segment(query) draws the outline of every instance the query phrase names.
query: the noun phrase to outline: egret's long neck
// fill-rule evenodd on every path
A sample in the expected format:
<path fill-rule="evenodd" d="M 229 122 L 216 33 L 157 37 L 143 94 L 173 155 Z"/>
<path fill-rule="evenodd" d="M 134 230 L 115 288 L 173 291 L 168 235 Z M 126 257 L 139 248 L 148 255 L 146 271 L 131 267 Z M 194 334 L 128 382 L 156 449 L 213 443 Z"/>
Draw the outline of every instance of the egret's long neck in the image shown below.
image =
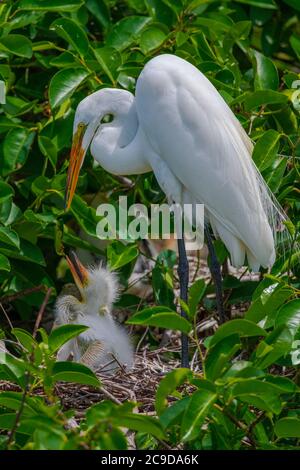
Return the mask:
<path fill-rule="evenodd" d="M 147 146 L 145 137 L 139 125 L 137 116 L 135 106 L 131 106 L 127 114 L 119 115 L 117 108 L 110 111 L 114 116 L 113 122 L 109 124 L 101 126 L 93 139 L 91 146 L 91 152 L 93 156 L 100 164 L 104 169 L 113 174 L 122 175 L 139 174 L 151 171 L 151 168 L 147 160 L 146 150 Z"/>

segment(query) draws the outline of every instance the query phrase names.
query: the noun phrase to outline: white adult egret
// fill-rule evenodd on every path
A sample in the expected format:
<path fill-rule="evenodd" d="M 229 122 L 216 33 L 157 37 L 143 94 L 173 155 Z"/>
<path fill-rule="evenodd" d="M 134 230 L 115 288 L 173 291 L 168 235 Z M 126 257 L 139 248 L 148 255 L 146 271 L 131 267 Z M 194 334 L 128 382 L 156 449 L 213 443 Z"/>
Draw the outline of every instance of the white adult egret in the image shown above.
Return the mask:
<path fill-rule="evenodd" d="M 274 239 L 276 222 L 284 218 L 280 207 L 273 198 L 251 158 L 252 143 L 236 117 L 211 83 L 197 68 L 179 57 L 167 54 L 155 57 L 146 64 L 137 81 L 135 98 L 129 91 L 114 89 L 101 89 L 81 101 L 75 113 L 73 142 L 66 191 L 66 205 L 70 206 L 83 160 L 87 149 L 91 145 L 91 153 L 104 169 L 113 174 L 122 175 L 140 174 L 153 170 L 158 182 L 170 203 L 201 203 L 205 205 L 206 220 L 211 226 L 215 236 L 221 238 L 230 253 L 232 265 L 239 267 L 243 265 L 246 257 L 252 270 L 257 271 L 260 266 L 271 267 L 275 259 L 275 246 Z M 187 301 L 188 265 L 183 241 L 179 240 L 179 273 L 181 280 L 181 297 Z M 187 365 L 187 343 L 185 339 L 184 344 L 183 365 Z M 111 115 L 112 121 L 106 124 L 102 119 L 107 115 Z"/>
<path fill-rule="evenodd" d="M 115 275 L 101 266 L 87 269 L 82 265 L 75 253 L 71 253 L 67 260 L 76 285 L 72 290 L 68 290 L 58 297 L 55 307 L 55 327 L 65 324 L 76 324 L 85 325 L 90 327 L 74 339 L 67 342 L 59 351 L 57 356 L 58 360 L 68 360 L 70 356 L 77 362 L 81 362 L 96 370 L 100 368 L 104 372 L 109 372 L 117 368 L 119 364 L 130 368 L 133 364 L 133 349 L 128 336 L 123 328 L 116 323 L 111 314 L 112 305 L 118 295 L 118 288 Z"/>

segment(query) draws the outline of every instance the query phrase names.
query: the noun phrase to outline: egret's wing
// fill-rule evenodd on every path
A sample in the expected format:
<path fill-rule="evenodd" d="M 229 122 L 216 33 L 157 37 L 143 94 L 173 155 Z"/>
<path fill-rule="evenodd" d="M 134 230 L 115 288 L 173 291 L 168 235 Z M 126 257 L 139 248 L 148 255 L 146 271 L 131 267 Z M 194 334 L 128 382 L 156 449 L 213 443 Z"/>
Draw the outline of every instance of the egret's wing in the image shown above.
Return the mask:
<path fill-rule="evenodd" d="M 156 58 L 148 63 L 138 79 L 136 93 L 136 104 L 140 124 L 153 150 L 163 161 L 174 175 L 183 184 L 183 191 L 191 192 L 191 199 L 204 204 L 214 228 L 223 240 L 230 251 L 240 250 L 239 264 L 243 264 L 243 255 L 246 249 L 250 257 L 266 267 L 274 262 L 274 244 L 273 235 L 265 211 L 257 171 L 251 159 L 252 144 L 242 127 L 223 99 L 206 77 L 190 64 L 175 56 L 165 55 Z M 168 186 L 167 178 L 163 185 Z"/>

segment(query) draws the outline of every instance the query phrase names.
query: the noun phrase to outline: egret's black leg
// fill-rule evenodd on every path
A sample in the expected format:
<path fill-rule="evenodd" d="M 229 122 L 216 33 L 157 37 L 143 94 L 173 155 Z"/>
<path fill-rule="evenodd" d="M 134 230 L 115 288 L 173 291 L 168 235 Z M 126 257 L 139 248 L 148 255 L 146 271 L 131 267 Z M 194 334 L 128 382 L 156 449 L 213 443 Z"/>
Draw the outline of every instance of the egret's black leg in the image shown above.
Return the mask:
<path fill-rule="evenodd" d="M 189 266 L 187 257 L 186 252 L 184 238 L 180 238 L 182 239 L 178 239 L 178 248 L 179 258 L 178 267 L 178 271 L 180 286 L 180 297 L 187 305 L 188 299 L 188 293 L 189 271 Z M 189 368 L 189 349 L 188 336 L 182 332 L 181 357 L 181 366 Z M 181 307 L 181 316 L 185 318 L 187 317 L 186 312 Z"/>
<path fill-rule="evenodd" d="M 218 261 L 213 244 L 209 229 L 208 227 L 205 227 L 205 232 L 207 244 L 208 249 L 210 257 L 210 266 L 209 266 L 213 280 L 215 285 L 217 309 L 220 323 L 224 323 L 225 319 L 225 314 L 223 302 L 222 283 L 221 267 Z"/>

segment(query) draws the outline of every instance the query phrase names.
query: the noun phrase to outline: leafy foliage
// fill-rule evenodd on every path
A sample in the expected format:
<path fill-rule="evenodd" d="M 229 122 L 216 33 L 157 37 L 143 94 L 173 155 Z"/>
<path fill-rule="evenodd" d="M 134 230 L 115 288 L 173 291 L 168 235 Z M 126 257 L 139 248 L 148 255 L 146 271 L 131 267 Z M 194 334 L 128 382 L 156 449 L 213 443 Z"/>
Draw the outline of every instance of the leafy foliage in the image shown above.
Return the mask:
<path fill-rule="evenodd" d="M 130 201 L 148 204 L 162 201 L 164 197 L 152 174 L 132 177 L 133 184 L 127 187 L 99 167 L 87 156 L 79 180 L 78 189 L 69 212 L 64 213 L 63 196 L 75 108 L 83 97 L 102 87 L 118 87 L 134 91 L 136 80 L 145 63 L 156 54 L 171 53 L 187 59 L 208 77 L 232 109 L 255 144 L 253 158 L 270 188 L 289 215 L 288 229 L 296 245 L 299 228 L 299 162 L 300 154 L 299 121 L 300 52 L 299 5 L 297 0 L 172 0 L 7 0 L 0 3 L 0 79 L 6 83 L 6 101 L 0 108 L 0 300 L 13 295 L 13 318 L 31 321 L 43 299 L 43 286 L 52 287 L 54 295 L 70 277 L 61 255 L 71 247 L 100 254 L 102 250 L 96 246 L 96 224 L 100 219 L 91 203 L 110 195 L 111 203 L 117 202 L 119 195 L 126 193 Z M 100 387 L 98 378 L 81 364 L 55 362 L 55 353 L 62 344 L 81 332 L 82 328 L 62 327 L 49 335 L 41 329 L 39 342 L 23 329 L 13 328 L 14 355 L 1 353 L 0 379 L 16 383 L 21 391 L 0 393 L 0 443 L 1 447 L 35 449 L 125 449 L 127 443 L 122 426 L 136 431 L 136 443 L 145 442 L 144 447 L 163 447 L 162 440 L 172 446 L 181 444 L 199 449 L 294 448 L 300 436 L 299 393 L 296 368 L 299 363 L 299 265 L 291 250 L 279 255 L 271 273 L 259 282 L 225 276 L 224 288 L 228 305 L 252 301 L 245 318 L 228 321 L 201 345 L 195 331 L 199 301 L 208 313 L 214 310 L 211 286 L 197 280 L 191 288 L 186 320 L 176 315 L 173 288 L 174 253 L 167 251 L 160 255 L 152 272 L 152 284 L 157 308 L 146 305 L 136 314 L 134 306 L 140 302 L 125 295 L 119 301 L 133 310 L 132 324 L 173 329 L 188 333 L 193 340 L 203 367 L 203 375 L 180 369 L 173 371 L 160 382 L 156 398 L 157 418 L 136 414 L 132 403 L 120 405 L 105 401 L 91 407 L 75 430 L 68 425 L 74 411 L 65 412 L 54 393 L 55 383 L 64 380 Z M 107 246 L 106 255 L 111 266 L 119 271 L 121 280 L 126 286 L 139 252 L 138 247 L 129 240 L 126 244 L 114 240 Z M 219 241 L 215 245 L 221 263 L 228 254 Z M 288 378 L 278 375 L 283 366 L 288 370 Z M 46 396 L 36 396 L 37 387 L 43 387 Z M 17 432 L 13 432 L 18 409 L 20 413 Z"/>

